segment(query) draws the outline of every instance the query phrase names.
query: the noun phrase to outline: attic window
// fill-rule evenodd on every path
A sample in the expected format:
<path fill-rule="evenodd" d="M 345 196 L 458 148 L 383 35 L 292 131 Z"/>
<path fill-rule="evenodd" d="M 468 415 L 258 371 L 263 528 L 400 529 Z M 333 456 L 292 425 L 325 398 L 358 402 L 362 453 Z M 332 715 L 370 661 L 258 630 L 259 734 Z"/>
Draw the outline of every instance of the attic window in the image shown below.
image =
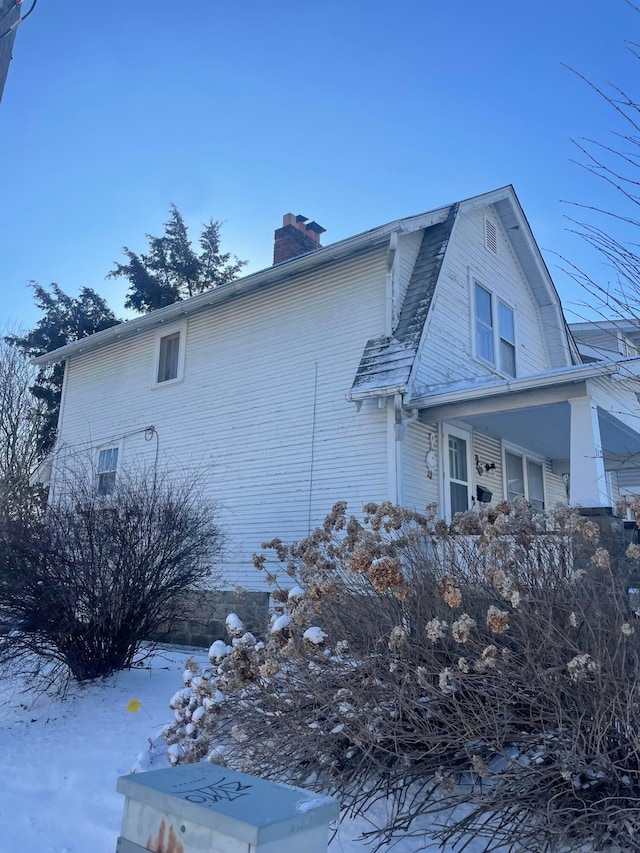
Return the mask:
<path fill-rule="evenodd" d="M 497 231 L 495 223 L 486 217 L 484 223 L 485 247 L 494 254 L 497 254 Z"/>

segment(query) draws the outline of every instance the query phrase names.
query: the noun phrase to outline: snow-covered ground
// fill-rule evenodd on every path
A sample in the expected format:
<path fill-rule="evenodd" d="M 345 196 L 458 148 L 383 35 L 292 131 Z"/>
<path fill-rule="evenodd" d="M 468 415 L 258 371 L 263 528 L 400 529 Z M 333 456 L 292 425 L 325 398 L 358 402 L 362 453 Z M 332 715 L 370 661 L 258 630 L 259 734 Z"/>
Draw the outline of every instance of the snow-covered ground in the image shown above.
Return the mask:
<path fill-rule="evenodd" d="M 164 649 L 146 667 L 120 673 L 104 681 L 81 688 L 73 686 L 64 700 L 53 700 L 22 692 L 19 679 L 5 678 L 0 683 L 0 853 L 115 853 L 122 815 L 123 797 L 115 791 L 119 775 L 167 766 L 159 738 L 161 730 L 171 717 L 167 702 L 182 683 L 182 673 L 188 652 Z M 369 826 L 365 820 L 357 822 L 344 821 L 330 847 L 331 853 L 363 853 L 371 848 L 356 837 Z M 438 843 L 413 839 L 406 839 L 393 846 L 394 853 L 415 853 L 418 849 L 440 851 Z M 478 853 L 485 846 L 474 840 L 465 848 L 465 853 Z"/>

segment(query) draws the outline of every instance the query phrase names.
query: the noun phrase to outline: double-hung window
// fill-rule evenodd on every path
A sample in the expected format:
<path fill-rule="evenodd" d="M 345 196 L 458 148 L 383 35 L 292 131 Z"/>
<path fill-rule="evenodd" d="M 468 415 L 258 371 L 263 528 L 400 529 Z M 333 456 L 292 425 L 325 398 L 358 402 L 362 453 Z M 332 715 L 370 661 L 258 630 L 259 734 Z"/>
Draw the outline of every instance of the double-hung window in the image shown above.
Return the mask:
<path fill-rule="evenodd" d="M 509 502 L 519 499 L 525 499 L 535 509 L 543 511 L 545 507 L 544 484 L 544 466 L 542 461 L 531 457 L 515 449 L 505 448 L 504 455 L 504 462 L 506 493 L 506 497 Z"/>
<path fill-rule="evenodd" d="M 186 332 L 186 324 L 183 323 L 163 330 L 156 335 L 153 384 L 155 386 L 176 382 L 182 379 L 184 370 L 184 356 Z"/>
<path fill-rule="evenodd" d="M 497 368 L 502 374 L 512 377 L 516 377 L 516 358 L 515 317 L 513 309 L 475 280 L 474 284 L 475 332 L 476 355 L 480 358 Z"/>
<path fill-rule="evenodd" d="M 96 493 L 102 497 L 110 494 L 115 490 L 119 451 L 117 444 L 100 449 L 98 453 L 96 485 Z"/>

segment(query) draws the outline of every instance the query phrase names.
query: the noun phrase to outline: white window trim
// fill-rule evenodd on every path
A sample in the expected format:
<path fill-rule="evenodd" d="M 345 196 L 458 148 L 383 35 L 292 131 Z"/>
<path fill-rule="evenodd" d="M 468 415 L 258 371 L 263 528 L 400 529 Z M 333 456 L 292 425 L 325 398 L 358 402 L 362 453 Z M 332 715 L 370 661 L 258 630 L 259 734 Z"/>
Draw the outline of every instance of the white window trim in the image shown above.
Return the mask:
<path fill-rule="evenodd" d="M 442 466 L 442 486 L 443 498 L 442 505 L 444 509 L 446 520 L 452 521 L 449 467 L 449 446 L 448 439 L 450 435 L 463 439 L 466 443 L 467 455 L 467 475 L 468 505 L 470 509 L 474 504 L 473 500 L 475 496 L 474 489 L 475 485 L 474 470 L 472 466 L 472 444 L 473 436 L 472 431 L 452 424 L 442 423 L 439 444 L 442 449 L 441 456 Z"/>
<path fill-rule="evenodd" d="M 544 508 L 548 508 L 548 503 L 546 475 L 546 459 L 519 446 L 506 441 L 501 441 L 501 448 L 503 479 L 503 492 L 505 500 L 509 500 L 508 493 L 507 471 L 506 458 L 506 451 L 523 459 L 523 478 L 525 495 L 524 496 L 525 500 L 529 502 L 529 491 L 527 462 L 531 461 L 541 466 L 542 472 L 543 498 Z"/>
<path fill-rule="evenodd" d="M 118 453 L 115 471 L 115 485 L 116 487 L 121 466 L 122 456 L 122 440 L 108 442 L 97 447 L 95 453 L 95 464 L 94 487 L 95 493 L 100 497 L 104 499 L 109 499 L 112 493 L 107 493 L 103 495 L 99 494 L 98 489 L 99 477 L 100 473 L 108 473 L 99 471 L 99 466 L 100 452 L 112 449 L 117 449 Z"/>
<path fill-rule="evenodd" d="M 493 372 L 507 379 L 519 377 L 518 350 L 518 328 L 517 313 L 515 307 L 484 284 L 480 277 L 469 270 L 469 280 L 470 302 L 472 307 L 471 318 L 472 344 L 474 358 L 483 364 L 490 367 Z M 479 354 L 478 350 L 476 328 L 477 317 L 476 308 L 476 284 L 487 292 L 491 298 L 491 307 L 494 361 L 490 362 Z M 499 324 L 499 301 L 513 312 L 514 326 L 514 343 L 515 377 L 503 371 L 500 366 L 500 342 L 501 338 Z"/>
<path fill-rule="evenodd" d="M 187 325 L 186 321 L 183 321 L 165 326 L 161 326 L 155 334 L 153 366 L 152 379 L 151 384 L 152 388 L 162 388 L 176 384 L 182 381 L 184 376 Z M 176 332 L 180 332 L 177 372 L 177 376 L 172 379 L 158 382 L 158 374 L 160 355 L 160 346 L 162 338 L 175 334 Z"/>

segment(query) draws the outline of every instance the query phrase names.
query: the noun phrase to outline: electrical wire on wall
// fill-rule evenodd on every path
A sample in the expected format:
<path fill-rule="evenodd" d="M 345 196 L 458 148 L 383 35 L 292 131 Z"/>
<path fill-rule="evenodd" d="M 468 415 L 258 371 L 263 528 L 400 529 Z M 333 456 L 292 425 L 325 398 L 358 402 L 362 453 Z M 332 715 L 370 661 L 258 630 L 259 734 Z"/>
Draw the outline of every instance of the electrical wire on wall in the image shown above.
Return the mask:
<path fill-rule="evenodd" d="M 151 441 L 155 436 L 156 442 L 154 465 L 154 489 L 156 485 L 158 469 L 159 447 L 159 434 L 155 427 L 152 425 L 144 428 L 144 437 L 146 441 Z"/>

